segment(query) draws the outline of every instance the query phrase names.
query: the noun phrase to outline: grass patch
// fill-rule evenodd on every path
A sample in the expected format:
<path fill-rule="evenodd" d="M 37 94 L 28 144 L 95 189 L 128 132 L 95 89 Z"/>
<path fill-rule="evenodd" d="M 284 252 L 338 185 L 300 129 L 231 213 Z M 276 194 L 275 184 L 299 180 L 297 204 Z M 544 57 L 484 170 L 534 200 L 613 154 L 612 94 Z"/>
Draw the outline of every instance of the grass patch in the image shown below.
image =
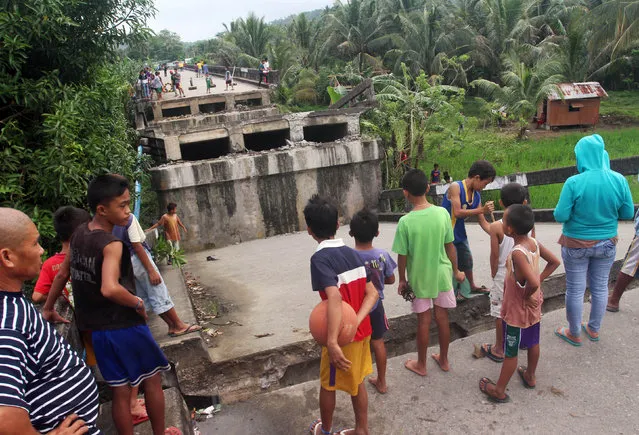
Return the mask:
<path fill-rule="evenodd" d="M 609 91 L 609 99 L 603 99 L 601 103 L 600 113 L 603 115 L 627 116 L 639 120 L 639 91 Z"/>
<path fill-rule="evenodd" d="M 482 130 L 467 133 L 462 143 L 453 149 L 430 150 L 420 167 L 429 174 L 434 163 L 439 163 L 441 172 L 448 171 L 455 180 L 463 179 L 473 162 L 480 159 L 492 161 L 499 175 L 576 165 L 574 147 L 577 141 L 587 134 L 582 132 L 570 133 L 559 136 L 550 136 L 519 142 L 509 136 Z M 639 128 L 628 128 L 616 130 L 606 130 L 599 132 L 605 140 L 607 150 L 611 159 L 639 155 Z M 530 187 L 531 203 L 536 208 L 554 208 L 563 184 Z M 628 178 L 635 202 L 639 201 L 639 184 L 635 175 Z M 481 194 L 484 199 L 498 199 L 498 192 Z"/>

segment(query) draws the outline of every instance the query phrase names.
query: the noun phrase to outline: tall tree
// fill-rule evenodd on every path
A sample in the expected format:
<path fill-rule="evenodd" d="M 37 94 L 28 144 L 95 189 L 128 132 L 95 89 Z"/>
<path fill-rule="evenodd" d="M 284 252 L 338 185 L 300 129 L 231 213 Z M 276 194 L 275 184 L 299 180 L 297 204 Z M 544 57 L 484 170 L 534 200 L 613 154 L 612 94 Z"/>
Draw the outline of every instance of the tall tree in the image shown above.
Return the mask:
<path fill-rule="evenodd" d="M 337 48 L 348 58 L 352 59 L 362 72 L 366 64 L 375 65 L 379 63 L 375 57 L 382 52 L 384 48 L 389 46 L 395 35 L 388 33 L 389 27 L 388 16 L 379 13 L 378 2 L 371 0 L 351 0 L 344 3 L 339 0 L 333 13 L 328 14 L 328 22 L 332 31 L 331 38 L 337 44 Z"/>
<path fill-rule="evenodd" d="M 125 77 L 133 77 L 135 67 L 120 61 L 108 71 L 103 65 L 115 59 L 119 45 L 133 43 L 149 35 L 145 20 L 154 13 L 151 0 L 93 0 L 61 2 L 57 0 L 42 0 L 37 2 L 3 1 L 0 10 L 0 115 L 0 153 L 4 157 L 0 172 L 0 204 L 20 208 L 37 217 L 43 236 L 52 236 L 51 211 L 62 205 L 83 205 L 87 181 L 96 174 L 111 171 L 132 175 L 136 156 L 125 107 L 129 87 Z"/>
<path fill-rule="evenodd" d="M 413 75 L 417 75 L 421 69 L 428 75 L 440 75 L 446 67 L 444 58 L 448 55 L 454 55 L 457 48 L 462 45 L 467 45 L 471 38 L 471 33 L 467 27 L 452 29 L 447 27 L 448 15 L 441 6 L 433 4 L 421 10 L 400 13 L 398 17 L 401 27 L 401 34 L 395 38 L 398 48 L 387 51 L 387 57 L 395 59 L 394 71 L 400 73 L 402 63 L 406 64 Z"/>
<path fill-rule="evenodd" d="M 514 49 L 503 57 L 504 72 L 500 78 L 503 85 L 484 79 L 475 80 L 471 84 L 479 89 L 480 93 L 505 107 L 506 112 L 520 122 L 520 136 L 523 137 L 528 124 L 540 105 L 548 94 L 557 90 L 556 84 L 566 80 L 561 74 L 561 66 L 559 62 L 551 57 L 543 56 L 536 60 L 533 66 L 523 61 L 518 52 Z"/>
<path fill-rule="evenodd" d="M 236 45 L 245 53 L 255 58 L 259 58 L 265 55 L 267 51 L 267 46 L 272 33 L 271 28 L 264 22 L 264 17 L 258 18 L 254 13 L 250 13 L 246 19 L 240 18 L 230 23 L 230 26 L 224 25 L 226 29 L 226 37 Z"/>

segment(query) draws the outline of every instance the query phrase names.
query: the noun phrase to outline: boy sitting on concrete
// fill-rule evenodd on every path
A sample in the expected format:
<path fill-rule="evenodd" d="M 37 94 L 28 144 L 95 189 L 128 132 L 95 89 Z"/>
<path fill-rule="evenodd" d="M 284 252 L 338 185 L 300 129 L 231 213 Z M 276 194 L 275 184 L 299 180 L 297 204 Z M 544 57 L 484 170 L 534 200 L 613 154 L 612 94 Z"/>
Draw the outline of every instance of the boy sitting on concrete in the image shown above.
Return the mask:
<path fill-rule="evenodd" d="M 473 273 L 473 261 L 465 226 L 465 218 L 476 215 L 481 226 L 487 228 L 488 224 L 483 214 L 494 212 L 494 203 L 488 202 L 482 207 L 480 192 L 495 178 L 496 172 L 491 163 L 485 160 L 479 160 L 472 165 L 465 180 L 452 183 L 442 201 L 442 205 L 450 214 L 454 231 L 454 245 L 456 250 L 458 267 L 467 277 L 471 287 L 471 292 L 475 293 L 488 294 L 489 290 L 484 286 L 479 286 L 474 282 Z M 466 298 L 458 294 L 457 302 L 461 302 Z"/>

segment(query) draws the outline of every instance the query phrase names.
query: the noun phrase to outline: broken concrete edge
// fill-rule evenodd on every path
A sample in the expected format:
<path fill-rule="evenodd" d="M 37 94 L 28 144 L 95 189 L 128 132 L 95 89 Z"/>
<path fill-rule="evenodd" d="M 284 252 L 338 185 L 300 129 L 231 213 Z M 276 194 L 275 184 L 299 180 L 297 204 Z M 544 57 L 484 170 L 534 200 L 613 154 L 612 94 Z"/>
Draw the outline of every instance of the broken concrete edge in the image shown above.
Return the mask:
<path fill-rule="evenodd" d="M 217 396 L 221 402 L 226 404 L 244 400 L 254 395 L 275 390 L 317 378 L 321 349 L 312 338 L 241 357 L 213 363 L 208 356 L 206 349 L 193 343 L 176 350 L 187 354 L 191 357 L 176 367 L 177 374 L 183 393 L 187 396 Z M 462 303 L 455 309 L 449 310 L 449 318 L 452 341 L 494 328 L 495 319 L 489 315 L 490 302 L 487 296 L 475 296 Z M 405 354 L 414 351 L 417 326 L 417 320 L 413 313 L 389 319 L 390 328 L 385 337 L 385 343 L 389 357 Z M 543 283 L 542 288 L 544 295 L 544 313 L 564 307 L 565 283 L 565 274 L 559 274 L 551 277 Z M 614 282 L 621 267 L 622 260 L 614 262 L 610 275 L 610 283 Z M 434 322 L 430 331 L 430 345 L 436 344 L 438 331 Z"/>
<path fill-rule="evenodd" d="M 185 435 L 195 435 L 194 426 L 191 414 L 178 388 L 170 388 L 164 390 L 165 410 L 165 425 L 168 427 L 177 427 Z M 117 435 L 117 431 L 114 424 L 111 416 L 112 406 L 112 402 L 107 402 L 100 405 L 97 424 L 101 431 L 106 435 Z M 145 422 L 135 426 L 135 433 L 139 435 L 152 435 L 153 433 L 151 426 L 150 421 Z"/>
<path fill-rule="evenodd" d="M 554 223 L 555 221 L 553 213 L 554 213 L 554 209 L 533 209 L 534 214 L 535 218 L 535 222 L 539 223 L 541 222 L 550 223 Z M 381 212 L 377 214 L 380 222 L 398 222 L 400 218 L 407 213 L 401 212 Z M 495 211 L 494 216 L 496 220 L 503 218 L 503 211 Z M 475 222 L 478 220 L 474 216 L 466 219 L 466 222 Z"/>
<path fill-rule="evenodd" d="M 152 180 L 156 190 L 161 192 L 218 183 L 243 180 L 263 176 L 269 176 L 292 173 L 379 160 L 381 151 L 376 141 L 362 141 L 358 138 L 349 137 L 338 141 L 312 146 L 289 147 L 250 155 L 235 155 L 231 158 L 220 158 L 209 160 L 183 162 L 160 166 L 151 169 Z"/>

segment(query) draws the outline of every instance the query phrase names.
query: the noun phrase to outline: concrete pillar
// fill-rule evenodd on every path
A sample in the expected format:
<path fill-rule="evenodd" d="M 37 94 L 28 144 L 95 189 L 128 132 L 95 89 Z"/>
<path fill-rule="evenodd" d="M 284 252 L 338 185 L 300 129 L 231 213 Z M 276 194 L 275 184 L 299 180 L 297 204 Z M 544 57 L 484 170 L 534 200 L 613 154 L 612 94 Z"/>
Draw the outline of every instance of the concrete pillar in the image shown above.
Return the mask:
<path fill-rule="evenodd" d="M 268 92 L 263 92 L 261 93 L 262 97 L 262 105 L 265 106 L 269 105 L 271 104 L 270 99 L 270 93 Z"/>
<path fill-rule="evenodd" d="M 179 140 L 178 136 L 168 136 L 164 138 L 164 146 L 167 160 L 172 161 L 181 160 L 182 158 Z"/>
<path fill-rule="evenodd" d="M 190 106 L 191 115 L 196 115 L 200 113 L 199 106 L 199 101 L 196 97 L 196 99 L 194 99 L 189 102 Z"/>
<path fill-rule="evenodd" d="M 144 114 L 145 113 L 137 112 L 135 114 L 135 119 L 136 129 L 139 130 L 144 129 L 146 126 Z"/>
<path fill-rule="evenodd" d="M 245 151 L 245 147 L 242 129 L 241 123 L 240 125 L 229 126 L 228 128 L 229 136 L 230 150 L 232 153 L 236 153 Z"/>
<path fill-rule="evenodd" d="M 354 116 L 350 117 L 350 115 L 347 120 L 347 132 L 349 136 L 356 136 L 360 135 L 360 127 L 359 116 Z"/>
<path fill-rule="evenodd" d="M 225 97 L 225 101 L 226 109 L 227 111 L 236 109 L 235 108 L 235 100 L 233 94 L 226 94 Z"/>
<path fill-rule="evenodd" d="M 162 111 L 162 106 L 159 104 L 156 103 L 152 105 L 152 109 L 154 118 L 155 123 L 163 118 Z"/>
<path fill-rule="evenodd" d="M 304 125 L 302 121 L 298 119 L 289 119 L 290 137 L 291 142 L 298 142 L 304 140 L 304 134 L 303 129 Z"/>

